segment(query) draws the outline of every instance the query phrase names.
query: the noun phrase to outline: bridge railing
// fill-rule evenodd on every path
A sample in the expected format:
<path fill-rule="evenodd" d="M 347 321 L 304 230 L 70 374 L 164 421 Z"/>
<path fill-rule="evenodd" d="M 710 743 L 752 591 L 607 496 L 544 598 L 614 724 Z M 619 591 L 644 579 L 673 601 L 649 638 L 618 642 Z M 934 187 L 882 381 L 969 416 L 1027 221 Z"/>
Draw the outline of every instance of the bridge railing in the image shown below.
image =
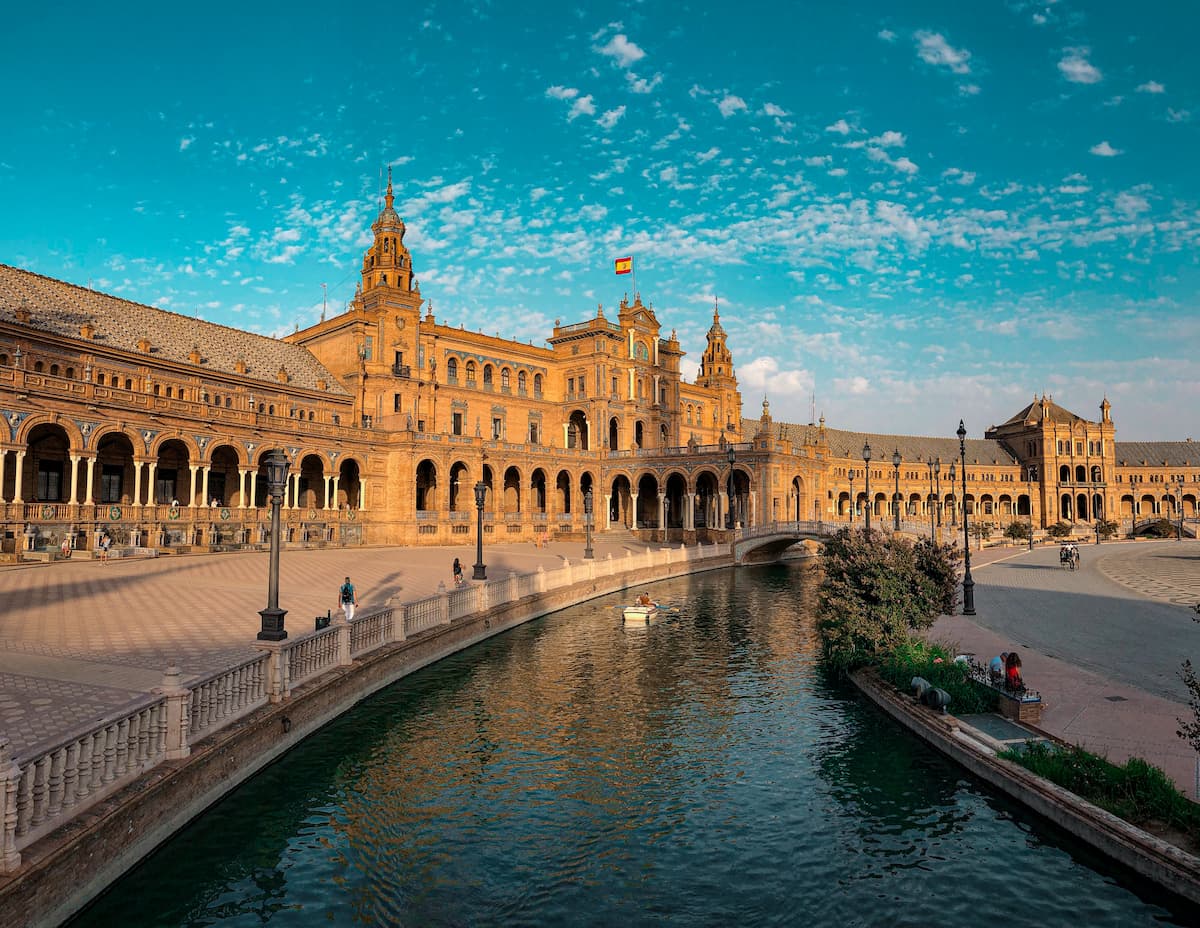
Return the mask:
<path fill-rule="evenodd" d="M 765 536 L 785 534 L 827 537 L 831 536 L 844 526 L 834 522 L 814 521 L 773 521 L 754 526 L 741 529 L 736 533 L 736 542 Z"/>

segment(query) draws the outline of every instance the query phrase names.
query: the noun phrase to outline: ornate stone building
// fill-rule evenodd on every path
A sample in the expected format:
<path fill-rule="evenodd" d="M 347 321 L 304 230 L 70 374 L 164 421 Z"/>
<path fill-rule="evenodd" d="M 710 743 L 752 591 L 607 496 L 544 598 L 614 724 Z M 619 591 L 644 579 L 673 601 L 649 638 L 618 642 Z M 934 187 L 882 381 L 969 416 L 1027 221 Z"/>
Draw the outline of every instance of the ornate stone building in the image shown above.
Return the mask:
<path fill-rule="evenodd" d="M 476 484 L 483 484 L 485 541 L 583 536 L 586 498 L 593 502 L 596 531 L 627 531 L 674 542 L 711 538 L 731 523 L 755 525 L 774 520 L 849 521 L 870 511 L 878 526 L 892 525 L 895 494 L 906 530 L 957 525 L 963 508 L 998 529 L 1019 518 L 1041 528 L 1061 520 L 1085 527 L 1105 517 L 1134 530 L 1157 518 L 1197 517 L 1200 447 L 1189 442 L 1118 443 L 1107 400 L 1097 422 L 1082 419 L 1043 397 L 967 446 L 967 493 L 948 473 L 959 452 L 957 439 L 881 435 L 773 422 L 765 400 L 761 419 L 744 421 L 733 356 L 716 306 L 695 383 L 680 377 L 682 351 L 674 330 L 664 337 L 655 310 L 638 295 L 621 300 L 614 320 L 600 307 L 585 321 L 555 326 L 545 346 L 528 345 L 437 319 L 421 292 L 389 184 L 348 310 L 281 340 L 249 334 L 0 265 L 0 528 L 3 551 L 49 554 L 62 542 L 92 549 L 102 529 L 127 547 L 220 549 L 264 544 L 268 525 L 263 460 L 271 449 L 283 449 L 292 463 L 284 511 L 288 544 L 454 543 L 474 531 Z"/>

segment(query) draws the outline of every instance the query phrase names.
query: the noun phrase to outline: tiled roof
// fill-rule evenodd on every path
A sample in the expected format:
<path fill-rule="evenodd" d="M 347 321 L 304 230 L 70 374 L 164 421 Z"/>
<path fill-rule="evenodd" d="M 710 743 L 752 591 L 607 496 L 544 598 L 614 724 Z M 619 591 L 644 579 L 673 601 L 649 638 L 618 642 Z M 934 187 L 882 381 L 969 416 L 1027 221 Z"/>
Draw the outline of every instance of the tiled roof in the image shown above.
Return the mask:
<path fill-rule="evenodd" d="M 959 459 L 959 443 L 957 437 L 927 437 L 892 435 L 825 428 L 825 434 L 830 454 L 834 457 L 861 460 L 863 445 L 869 442 L 873 453 L 873 460 L 884 462 L 890 467 L 892 451 L 899 451 L 905 463 L 926 462 L 940 458 L 944 465 Z M 983 439 L 966 439 L 966 455 L 968 463 L 977 464 L 1016 465 L 1017 461 L 998 441 Z M 778 435 L 781 428 L 784 436 L 795 444 L 814 444 L 820 431 L 819 426 L 779 423 L 773 423 L 774 434 Z M 743 419 L 743 434 L 750 436 L 758 433 L 759 420 Z"/>
<path fill-rule="evenodd" d="M 166 361 L 282 386 L 277 376 L 281 367 L 288 372 L 288 387 L 317 390 L 319 380 L 325 380 L 328 393 L 341 397 L 350 395 L 340 381 L 301 346 L 136 303 L 0 263 L 0 320 L 17 324 L 17 311 L 23 307 L 30 312 L 29 328 L 79 340 L 82 326 L 88 322 L 96 329 L 91 341 L 99 352 L 108 349 L 139 353 L 138 344 L 144 337 L 150 341 L 149 364 Z M 194 346 L 200 351 L 201 363 L 193 364 L 189 357 Z M 235 366 L 240 359 L 246 365 L 246 374 L 238 374 Z"/>
<path fill-rule="evenodd" d="M 1051 421 L 1068 424 L 1078 421 L 1088 421 L 1052 401 L 1048 401 L 1048 417 Z M 1023 424 L 1030 419 L 1037 421 L 1041 420 L 1040 399 L 1035 401 L 1003 423 L 1002 425 Z"/>
<path fill-rule="evenodd" d="M 1143 460 L 1149 466 L 1200 466 L 1200 442 L 1183 441 L 1185 442 L 1114 442 L 1114 455 L 1118 465 L 1133 466 L 1142 466 Z"/>

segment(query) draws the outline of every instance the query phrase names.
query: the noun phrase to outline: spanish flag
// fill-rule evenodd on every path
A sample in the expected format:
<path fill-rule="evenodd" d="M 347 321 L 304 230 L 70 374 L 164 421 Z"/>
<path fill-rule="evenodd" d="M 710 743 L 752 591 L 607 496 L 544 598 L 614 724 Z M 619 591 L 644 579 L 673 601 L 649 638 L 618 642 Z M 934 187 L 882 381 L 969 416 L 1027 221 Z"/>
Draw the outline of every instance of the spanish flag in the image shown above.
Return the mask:
<path fill-rule="evenodd" d="M 633 256 L 619 258 L 615 260 L 615 275 L 631 274 L 633 270 Z"/>

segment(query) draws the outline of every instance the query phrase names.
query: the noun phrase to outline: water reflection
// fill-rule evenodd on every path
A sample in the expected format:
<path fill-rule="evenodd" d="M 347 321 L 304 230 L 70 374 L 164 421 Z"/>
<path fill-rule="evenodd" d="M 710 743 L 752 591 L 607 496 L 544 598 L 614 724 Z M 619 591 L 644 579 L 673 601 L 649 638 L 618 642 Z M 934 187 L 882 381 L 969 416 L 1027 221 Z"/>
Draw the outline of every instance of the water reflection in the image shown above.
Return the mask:
<path fill-rule="evenodd" d="M 678 614 L 651 628 L 623 629 L 616 597 L 567 610 L 448 659 L 378 695 L 304 744 L 185 831 L 80 919 L 80 925 L 545 924 L 895 924 L 939 924 L 976 917 L 1013 893 L 1029 903 L 1004 915 L 1008 925 L 1080 921 L 1091 924 L 1149 924 L 1171 916 L 1071 857 L 1052 834 L 1032 842 L 1029 823 L 819 672 L 812 622 L 813 582 L 805 568 L 774 567 L 697 576 L 656 586 L 655 596 L 678 607 Z"/>

